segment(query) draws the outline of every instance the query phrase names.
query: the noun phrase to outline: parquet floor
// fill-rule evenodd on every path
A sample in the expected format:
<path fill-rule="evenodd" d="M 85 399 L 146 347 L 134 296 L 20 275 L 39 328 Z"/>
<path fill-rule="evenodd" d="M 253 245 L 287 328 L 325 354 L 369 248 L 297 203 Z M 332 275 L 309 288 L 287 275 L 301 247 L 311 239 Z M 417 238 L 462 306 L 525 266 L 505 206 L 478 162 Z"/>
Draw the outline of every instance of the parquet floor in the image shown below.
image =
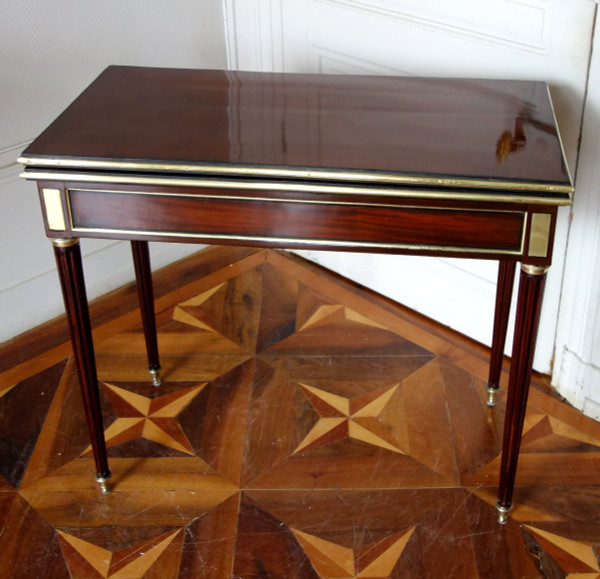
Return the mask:
<path fill-rule="evenodd" d="M 559 401 L 542 383 L 531 390 L 513 517 L 505 527 L 496 524 L 494 507 L 505 396 L 493 410 L 486 407 L 487 352 L 465 339 L 283 252 L 212 248 L 156 277 L 157 313 L 165 383 L 159 390 L 149 384 L 139 318 L 130 288 L 93 307 L 98 365 L 114 491 L 103 497 L 96 487 L 76 379 L 62 321 L 7 345 L 0 351 L 0 577 L 5 578 L 385 578 L 461 578 L 600 577 L 600 426 Z"/>

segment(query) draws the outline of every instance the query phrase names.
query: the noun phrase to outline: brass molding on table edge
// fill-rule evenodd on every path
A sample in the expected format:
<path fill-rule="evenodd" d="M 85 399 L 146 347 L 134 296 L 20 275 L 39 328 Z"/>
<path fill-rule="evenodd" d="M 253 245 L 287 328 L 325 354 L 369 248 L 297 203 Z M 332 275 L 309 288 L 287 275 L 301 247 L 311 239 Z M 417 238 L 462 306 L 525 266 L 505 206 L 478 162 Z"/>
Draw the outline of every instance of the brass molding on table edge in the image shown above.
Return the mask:
<path fill-rule="evenodd" d="M 76 159 L 49 159 L 29 157 L 22 157 L 17 161 L 26 167 L 21 177 L 28 179 L 39 179 L 84 180 L 108 182 L 133 182 L 149 184 L 148 179 L 152 179 L 158 184 L 175 183 L 192 186 L 190 179 L 157 178 L 133 176 L 89 175 L 63 173 L 53 178 L 53 169 L 65 169 L 90 170 L 99 169 L 129 171 L 155 171 L 185 174 L 200 174 L 220 176 L 247 177 L 265 177 L 289 179 L 301 179 L 326 182 L 335 181 L 378 183 L 388 185 L 401 185 L 432 186 L 438 188 L 457 188 L 538 193 L 555 193 L 568 195 L 568 198 L 538 197 L 526 197 L 522 200 L 517 196 L 490 194 L 486 195 L 458 194 L 458 198 L 489 200 L 504 199 L 508 201 L 521 202 L 536 201 L 543 204 L 560 205 L 570 205 L 574 186 L 555 183 L 549 183 L 440 177 L 429 177 L 416 175 L 383 173 L 364 171 L 348 171 L 254 167 L 235 167 L 224 165 L 96 161 Z M 351 192 L 351 187 L 324 186 L 336 189 Z M 436 190 L 419 195 L 416 191 L 415 196 L 435 196 Z M 375 190 L 377 195 L 390 194 L 388 189 Z M 311 190 L 315 185 L 305 185 L 301 190 Z M 315 188 L 322 190 L 323 186 L 317 184 Z M 443 197 L 448 198 L 450 194 L 446 192 Z M 372 187 L 366 191 L 375 191 Z M 438 191 L 437 197 L 442 197 Z M 300 182 L 296 186 L 303 186 Z"/>
<path fill-rule="evenodd" d="M 164 177 L 146 177 L 123 175 L 72 173 L 61 173 L 50 171 L 37 171 L 27 170 L 19 175 L 25 179 L 47 181 L 78 181 L 85 182 L 184 187 L 197 187 L 226 189 L 287 191 L 311 193 L 357 195 L 366 195 L 384 197 L 404 197 L 422 199 L 439 199 L 463 201 L 494 202 L 559 206 L 571 205 L 571 197 L 558 199 L 549 197 L 517 195 L 494 193 L 481 194 L 464 191 L 397 189 L 353 186 L 349 185 L 335 185 L 294 182 L 269 182 L 257 181 L 251 182 L 202 179 L 198 178 Z M 533 194 L 538 189 L 531 189 Z"/>
<path fill-rule="evenodd" d="M 551 93 L 550 87 L 548 83 L 546 83 L 546 90 L 554 122 L 554 124 L 558 141 L 562 155 L 563 163 L 569 182 L 573 183 L 570 169 L 568 164 L 566 160 L 567 158 L 565 151 L 564 143 L 562 137 L 560 130 L 555 108 Z M 573 191 L 573 186 L 572 188 L 571 195 Z"/>

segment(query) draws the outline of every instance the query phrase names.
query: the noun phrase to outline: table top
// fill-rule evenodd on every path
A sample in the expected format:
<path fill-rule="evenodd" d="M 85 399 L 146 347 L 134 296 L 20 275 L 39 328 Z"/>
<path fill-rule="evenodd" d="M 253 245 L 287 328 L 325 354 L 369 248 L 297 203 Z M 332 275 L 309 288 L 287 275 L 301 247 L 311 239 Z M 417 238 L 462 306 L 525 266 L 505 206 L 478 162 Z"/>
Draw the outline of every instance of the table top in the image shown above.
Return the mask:
<path fill-rule="evenodd" d="M 125 67 L 113 66 L 106 69 L 23 153 L 20 161 L 31 169 L 210 176 L 353 183 L 460 190 L 480 196 L 500 190 L 517 201 L 543 198 L 545 203 L 568 204 L 572 189 L 547 85 L 543 82 L 267 73 Z"/>

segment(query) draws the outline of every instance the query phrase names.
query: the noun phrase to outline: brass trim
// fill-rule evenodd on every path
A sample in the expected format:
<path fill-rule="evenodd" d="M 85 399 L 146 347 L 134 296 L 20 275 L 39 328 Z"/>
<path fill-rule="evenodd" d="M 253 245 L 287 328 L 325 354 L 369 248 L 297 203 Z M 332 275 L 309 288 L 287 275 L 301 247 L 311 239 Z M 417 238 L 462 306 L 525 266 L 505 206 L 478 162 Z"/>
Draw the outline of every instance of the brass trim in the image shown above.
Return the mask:
<path fill-rule="evenodd" d="M 50 242 L 51 242 L 53 246 L 60 248 L 64 248 L 73 246 L 79 243 L 79 238 L 71 238 L 67 239 L 63 238 L 50 238 Z"/>
<path fill-rule="evenodd" d="M 494 407 L 496 404 L 498 394 L 500 390 L 499 386 L 495 385 L 488 384 L 486 388 L 487 398 L 486 402 L 488 407 Z"/>
<path fill-rule="evenodd" d="M 27 171 L 20 174 L 22 178 L 33 180 L 76 181 L 102 183 L 120 183 L 124 184 L 214 188 L 221 189 L 289 191 L 296 192 L 350 195 L 361 195 L 385 197 L 403 197 L 423 199 L 444 199 L 489 202 L 500 202 L 518 204 L 530 204 L 559 206 L 571 204 L 571 200 L 536 196 L 520 196 L 497 193 L 480 194 L 463 191 L 450 191 L 442 189 L 422 190 L 412 190 L 340 185 L 330 185 L 322 183 L 280 182 L 248 181 L 250 182 L 229 180 L 173 177 L 148 177 L 124 175 L 107 175 L 76 173 L 60 173 L 49 171 Z M 480 185 L 489 189 L 494 189 L 487 180 Z M 435 184 L 442 185 L 438 179 Z"/>
<path fill-rule="evenodd" d="M 51 188 L 45 188 L 41 190 L 44 202 L 47 225 L 50 230 L 57 231 L 66 231 L 66 226 L 60 190 Z"/>
<path fill-rule="evenodd" d="M 113 190 L 77 188 L 67 190 L 67 209 L 71 230 L 76 233 L 108 233 L 129 234 L 136 233 L 161 237 L 172 237 L 196 239 L 201 238 L 210 238 L 215 239 L 264 242 L 309 243 L 315 245 L 334 245 L 342 247 L 370 247 L 382 249 L 405 249 L 467 253 L 494 253 L 519 256 L 523 254 L 527 225 L 528 214 L 517 210 L 469 209 L 411 205 L 397 204 L 376 204 L 313 200 L 283 199 L 232 196 L 226 195 L 222 196 L 195 194 Z M 386 244 L 374 242 L 355 242 L 328 240 L 282 238 L 261 236 L 248 236 L 229 234 L 203 233 L 192 233 L 172 231 L 133 230 L 112 228 L 95 228 L 77 227 L 74 222 L 71 204 L 71 195 L 72 191 L 98 193 L 144 195 L 172 197 L 184 197 L 210 199 L 221 199 L 243 200 L 248 202 L 262 201 L 321 204 L 325 205 L 372 206 L 405 209 L 423 209 L 435 211 L 465 211 L 471 213 L 509 213 L 520 216 L 522 232 L 519 248 L 515 250 L 479 248 L 465 248 L 450 246 L 419 245 L 405 244 Z"/>
<path fill-rule="evenodd" d="M 419 205 L 409 205 L 402 203 L 374 203 L 347 201 L 327 201 L 329 200 L 265 197 L 234 195 L 220 195 L 196 193 L 141 191 L 131 191 L 119 189 L 94 189 L 81 187 L 67 189 L 67 205 L 70 206 L 70 192 L 121 194 L 162 197 L 191 198 L 227 200 L 254 202 L 290 203 L 324 205 L 334 205 L 364 207 L 379 207 L 403 209 L 450 211 L 473 213 L 508 213 L 522 217 L 525 227 L 527 215 L 526 211 L 515 209 L 476 209 L 472 208 Z"/>
<path fill-rule="evenodd" d="M 495 505 L 497 513 L 497 522 L 501 525 L 506 525 L 510 517 L 510 513 L 511 513 L 513 509 L 513 505 L 506 507 L 501 506 L 498 500 Z"/>
<path fill-rule="evenodd" d="M 73 232 L 79 233 L 110 234 L 127 234 L 143 235 L 155 237 L 172 237 L 194 239 L 213 239 L 217 240 L 266 242 L 284 244 L 303 244 L 317 246 L 344 247 L 350 251 L 354 248 L 395 249 L 419 251 L 432 251 L 479 254 L 487 253 L 518 256 L 522 254 L 522 250 L 508 250 L 504 249 L 444 246 L 398 243 L 363 242 L 349 240 L 345 241 L 321 239 L 301 238 L 290 238 L 244 235 L 208 233 L 191 233 L 167 231 L 136 230 L 101 228 L 95 228 L 73 227 Z"/>
<path fill-rule="evenodd" d="M 111 493 L 112 489 L 110 484 L 109 482 L 111 477 L 109 473 L 109 476 L 105 477 L 104 477 L 97 475 L 95 477 L 96 482 L 99 484 L 100 488 L 102 494 L 107 494 Z"/>
<path fill-rule="evenodd" d="M 521 264 L 521 268 L 524 273 L 531 275 L 544 275 L 549 270 L 549 266 L 538 266 L 527 264 Z"/>
<path fill-rule="evenodd" d="M 551 227 L 552 215 L 547 213 L 533 213 L 531 219 L 531 226 L 529 242 L 528 255 L 531 257 L 539 257 L 543 258 L 547 257 L 548 253 L 550 233 Z"/>
<path fill-rule="evenodd" d="M 573 183 L 573 181 L 570 170 L 565 153 L 565 149 L 560 130 L 556 114 L 553 100 L 551 94 L 550 90 L 550 86 L 546 82 L 546 87 L 548 98 L 550 105 L 555 127 L 558 140 L 561 151 L 563 163 L 570 183 Z M 571 197 L 575 187 L 572 186 L 569 195 Z"/>
<path fill-rule="evenodd" d="M 155 387 L 160 387 L 162 384 L 160 373 L 162 368 L 158 367 L 160 368 L 149 368 L 149 372 L 151 376 L 152 381 L 152 385 Z"/>

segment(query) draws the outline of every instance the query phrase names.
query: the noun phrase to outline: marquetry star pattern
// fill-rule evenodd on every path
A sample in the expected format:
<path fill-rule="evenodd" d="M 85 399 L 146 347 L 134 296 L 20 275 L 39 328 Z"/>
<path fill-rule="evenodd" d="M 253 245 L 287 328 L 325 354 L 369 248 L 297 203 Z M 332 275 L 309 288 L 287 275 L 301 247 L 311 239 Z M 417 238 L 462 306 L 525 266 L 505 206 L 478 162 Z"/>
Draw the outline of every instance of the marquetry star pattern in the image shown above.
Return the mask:
<path fill-rule="evenodd" d="M 214 332 L 218 331 L 214 323 L 210 318 L 202 309 L 203 304 L 227 284 L 222 283 L 206 291 L 191 299 L 181 303 L 174 308 L 173 319 L 180 322 L 191 325 L 200 329 Z"/>
<path fill-rule="evenodd" d="M 176 293 L 157 316 L 165 383 L 161 389 L 151 387 L 143 359 L 144 344 L 139 321 L 124 317 L 97 349 L 114 493 L 104 496 L 93 484 L 94 467 L 89 448 L 85 460 L 73 460 L 86 445 L 73 362 L 66 360 L 0 390 L 0 412 L 6 419 L 0 436 L 11 453 L 0 475 L 0 526 L 6 524 L 0 551 L 0 576 L 33 577 L 45 575 L 92 579 L 194 576 L 253 576 L 264 562 L 264 575 L 313 574 L 320 577 L 373 579 L 443 569 L 451 559 L 469 577 L 484 567 L 497 576 L 536 576 L 541 565 L 550 566 L 558 575 L 581 579 L 600 579 L 599 534 L 594 524 L 599 500 L 595 488 L 600 442 L 599 426 L 534 389 L 526 414 L 521 456 L 523 485 L 507 528 L 501 530 L 494 521 L 500 428 L 484 405 L 484 378 L 461 349 L 421 330 L 409 335 L 409 326 L 371 303 L 359 301 L 295 267 L 287 271 L 281 255 L 270 253 L 262 262 L 255 256 L 219 277 L 194 281 L 192 291 Z M 32 560 L 19 537 L 44 548 Z M 438 541 L 440 524 L 448 531 L 447 540 Z M 505 537 L 488 549 L 494 532 Z M 335 475 L 344 474 L 342 489 Z M 376 470 L 382 477 L 364 476 Z M 27 421 L 36 412 L 36 425 Z"/>
<path fill-rule="evenodd" d="M 173 320 L 193 327 L 197 330 L 205 331 L 217 336 L 223 349 L 228 346 L 235 349 L 240 346 L 240 336 L 235 336 L 235 331 L 227 330 L 221 319 L 227 287 L 225 282 L 215 286 L 191 299 L 177 305 L 173 312 Z"/>
<path fill-rule="evenodd" d="M 543 551 L 545 552 L 567 573 L 569 578 L 596 579 L 600 577 L 600 562 L 594 551 L 592 544 L 588 544 L 563 537 L 529 525 L 524 525 L 524 527 L 531 535 L 535 540 Z"/>
<path fill-rule="evenodd" d="M 321 577 L 345 579 L 364 578 L 377 579 L 389 577 L 400 558 L 416 527 L 406 530 L 389 536 L 369 544 L 357 551 L 348 548 L 293 528 L 290 529 L 307 556 L 316 572 Z"/>
<path fill-rule="evenodd" d="M 308 329 L 313 329 L 320 326 L 342 321 L 349 321 L 381 329 L 386 330 L 384 326 L 346 306 L 339 304 L 326 304 L 320 306 L 311 314 L 309 318 L 301 323 L 297 329 L 298 332 Z"/>
<path fill-rule="evenodd" d="M 311 430 L 295 450 L 293 454 L 346 438 L 351 438 L 401 454 L 405 454 L 391 432 L 378 418 L 398 388 L 398 384 L 369 392 L 349 399 L 306 384 L 299 384 L 308 400 L 320 417 Z"/>
<path fill-rule="evenodd" d="M 105 430 L 105 437 L 108 448 L 113 446 L 139 438 L 145 438 L 189 455 L 195 455 L 192 447 L 185 433 L 177 420 L 177 416 L 182 412 L 205 387 L 207 383 L 202 383 L 197 385 L 179 390 L 157 397 L 152 398 L 143 396 L 111 384 L 105 384 L 105 391 L 118 415 L 117 419 Z M 89 452 L 91 447 L 84 452 Z"/>
<path fill-rule="evenodd" d="M 57 531 L 65 559 L 72 577 L 100 578 L 113 579 L 136 579 L 144 577 L 181 532 L 181 529 L 177 529 L 117 551 L 113 552 L 62 531 Z"/>
<path fill-rule="evenodd" d="M 563 445 L 574 446 L 582 444 L 596 446 L 600 446 L 600 439 L 562 421 L 557 418 L 542 412 L 530 411 L 526 417 L 524 426 L 522 446 L 523 450 L 534 449 L 539 445 L 544 446 L 546 438 L 553 437 L 557 443 L 559 438 L 562 439 Z"/>

